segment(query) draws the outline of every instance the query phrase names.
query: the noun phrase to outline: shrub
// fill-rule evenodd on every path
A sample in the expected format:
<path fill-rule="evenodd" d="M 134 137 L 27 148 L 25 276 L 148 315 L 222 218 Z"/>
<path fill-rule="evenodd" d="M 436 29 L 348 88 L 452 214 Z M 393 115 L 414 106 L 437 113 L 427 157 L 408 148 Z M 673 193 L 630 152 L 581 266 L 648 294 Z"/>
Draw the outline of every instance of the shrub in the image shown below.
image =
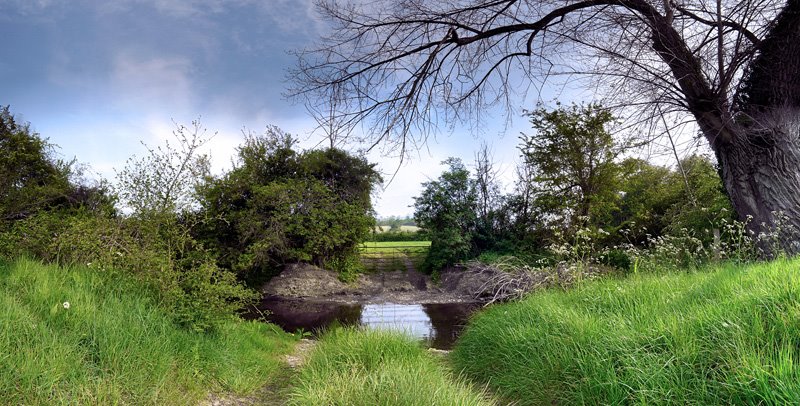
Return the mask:
<path fill-rule="evenodd" d="M 189 235 L 186 225 L 178 223 L 174 215 L 148 219 L 102 217 L 87 213 L 43 212 L 16 223 L 12 230 L 0 236 L 1 253 L 8 258 L 24 254 L 65 265 L 84 265 L 101 272 L 124 272 L 134 275 L 157 291 L 166 305 L 172 309 L 175 321 L 198 330 L 209 330 L 225 319 L 232 317 L 235 311 L 257 296 L 254 292 L 243 287 L 232 274 L 217 267 L 215 257 L 201 247 Z"/>
<path fill-rule="evenodd" d="M 325 267 L 328 269 L 335 271 L 339 274 L 339 279 L 344 282 L 354 282 L 357 278 L 359 274 L 364 272 L 365 270 L 358 252 L 350 252 L 352 253 L 347 253 L 334 257 L 326 262 Z"/>
<path fill-rule="evenodd" d="M 197 230 L 196 237 L 219 253 L 221 266 L 233 270 L 243 277 L 257 279 L 261 276 L 269 275 L 286 263 L 302 261 L 322 266 L 331 261 L 343 261 L 342 252 L 353 252 L 358 244 L 365 240 L 374 225 L 369 192 L 381 180 L 374 167 L 363 158 L 336 149 L 316 150 L 302 152 L 294 151 L 294 139 L 276 128 L 270 128 L 264 136 L 249 136 L 238 152 L 239 160 L 233 170 L 221 178 L 210 181 L 202 190 L 203 213 L 216 220 Z"/>

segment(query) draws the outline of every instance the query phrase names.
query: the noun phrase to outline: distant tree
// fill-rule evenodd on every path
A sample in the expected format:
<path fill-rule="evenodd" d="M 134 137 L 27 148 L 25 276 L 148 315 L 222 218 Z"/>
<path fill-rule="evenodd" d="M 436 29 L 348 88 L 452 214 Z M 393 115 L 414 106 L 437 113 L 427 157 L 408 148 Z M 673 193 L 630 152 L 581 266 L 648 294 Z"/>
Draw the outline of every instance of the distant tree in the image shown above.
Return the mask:
<path fill-rule="evenodd" d="M 561 226 L 594 225 L 604 222 L 610 213 L 617 191 L 615 182 L 617 167 L 614 160 L 618 153 L 611 135 L 605 128 L 615 120 L 609 111 L 597 105 L 592 104 L 583 106 L 573 105 L 569 108 L 561 107 L 551 110 L 540 107 L 527 114 L 536 134 L 522 136 L 520 150 L 534 182 L 536 205 L 546 213 L 550 213 Z"/>
<path fill-rule="evenodd" d="M 474 254 L 473 238 L 476 230 L 477 217 L 476 213 L 478 196 L 474 181 L 460 159 L 450 157 L 442 163 L 449 167 L 435 180 L 423 183 L 423 190 L 420 196 L 414 198 L 415 218 L 417 225 L 425 230 L 431 238 L 431 245 L 426 264 L 429 269 L 435 271 L 469 257 Z"/>

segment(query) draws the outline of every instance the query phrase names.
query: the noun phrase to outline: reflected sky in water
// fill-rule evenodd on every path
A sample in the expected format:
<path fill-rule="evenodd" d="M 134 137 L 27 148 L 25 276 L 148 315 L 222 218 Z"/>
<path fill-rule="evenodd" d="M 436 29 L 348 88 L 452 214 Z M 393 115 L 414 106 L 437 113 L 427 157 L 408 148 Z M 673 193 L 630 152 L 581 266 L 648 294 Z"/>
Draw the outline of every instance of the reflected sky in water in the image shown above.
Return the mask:
<path fill-rule="evenodd" d="M 317 333 L 336 325 L 360 325 L 370 328 L 388 329 L 403 332 L 424 342 L 431 347 L 441 349 L 450 349 L 468 320 L 470 315 L 480 307 L 477 303 L 406 304 L 385 303 L 364 305 L 310 302 L 272 298 L 266 298 L 257 306 L 258 310 L 252 310 L 243 317 L 253 319 L 262 319 L 276 324 L 288 332 L 307 331 Z M 266 315 L 262 317 L 259 311 Z"/>
<path fill-rule="evenodd" d="M 369 328 L 384 329 L 400 331 L 419 339 L 428 340 L 435 338 L 435 331 L 430 318 L 421 304 L 397 304 L 387 303 L 385 304 L 368 304 L 363 306 L 361 315 L 360 324 Z"/>

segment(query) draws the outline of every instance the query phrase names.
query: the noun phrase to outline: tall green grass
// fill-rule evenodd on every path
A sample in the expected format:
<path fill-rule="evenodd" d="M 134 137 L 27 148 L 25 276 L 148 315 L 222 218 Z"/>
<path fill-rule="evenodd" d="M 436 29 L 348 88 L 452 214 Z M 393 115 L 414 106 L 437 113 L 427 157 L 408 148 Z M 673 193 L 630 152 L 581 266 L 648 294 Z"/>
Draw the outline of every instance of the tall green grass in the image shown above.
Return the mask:
<path fill-rule="evenodd" d="M 144 286 L 124 276 L 107 274 L 83 268 L 66 269 L 25 260 L 0 264 L 0 399 L 2 404 L 196 404 L 210 392 L 247 393 L 265 384 L 278 370 L 280 363 L 278 356 L 291 350 L 293 339 L 271 325 L 230 320 L 214 334 L 200 334 L 177 327 Z"/>
<path fill-rule="evenodd" d="M 487 405 L 492 404 L 485 394 L 476 390 L 451 374 L 442 362 L 426 352 L 418 343 L 400 333 L 376 330 L 335 329 L 324 335 L 300 373 L 290 403 L 296 405 L 429 405 Z"/>
<path fill-rule="evenodd" d="M 479 382 L 487 382 L 495 392 L 520 404 L 800 404 L 800 261 L 783 261 L 753 266 L 727 266 L 698 273 L 638 276 L 623 280 L 609 280 L 587 283 L 572 290 L 536 293 L 517 303 L 494 306 L 476 317 L 466 329 L 451 356 L 457 369 Z"/>

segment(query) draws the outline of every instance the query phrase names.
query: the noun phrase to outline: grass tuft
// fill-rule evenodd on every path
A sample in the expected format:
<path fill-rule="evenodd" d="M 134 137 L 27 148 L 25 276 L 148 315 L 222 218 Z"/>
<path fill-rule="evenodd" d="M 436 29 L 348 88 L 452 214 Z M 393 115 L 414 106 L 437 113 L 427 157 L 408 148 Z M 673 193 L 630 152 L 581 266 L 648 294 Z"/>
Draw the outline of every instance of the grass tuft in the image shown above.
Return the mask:
<path fill-rule="evenodd" d="M 66 269 L 26 260 L 0 264 L 0 397 L 6 404 L 196 404 L 210 392 L 248 393 L 265 384 L 280 366 L 279 355 L 289 351 L 294 340 L 274 326 L 252 322 L 229 321 L 214 334 L 201 334 L 177 327 L 143 285 L 121 275 L 105 274 L 85 268 Z"/>
<path fill-rule="evenodd" d="M 750 266 L 729 265 L 703 272 L 660 275 L 637 275 L 624 280 L 606 280 L 586 283 L 570 291 L 550 291 L 535 293 L 520 302 L 494 306 L 477 316 L 466 329 L 451 356 L 457 369 L 479 382 L 487 382 L 495 392 L 520 404 L 798 404 L 800 396 L 800 260 L 782 261 Z"/>
<path fill-rule="evenodd" d="M 400 333 L 380 330 L 359 330 L 348 328 L 332 330 L 325 335 L 311 354 L 309 361 L 301 370 L 290 403 L 296 405 L 485 405 L 493 404 L 485 395 L 451 374 L 442 362 L 426 352 L 418 343 Z"/>

